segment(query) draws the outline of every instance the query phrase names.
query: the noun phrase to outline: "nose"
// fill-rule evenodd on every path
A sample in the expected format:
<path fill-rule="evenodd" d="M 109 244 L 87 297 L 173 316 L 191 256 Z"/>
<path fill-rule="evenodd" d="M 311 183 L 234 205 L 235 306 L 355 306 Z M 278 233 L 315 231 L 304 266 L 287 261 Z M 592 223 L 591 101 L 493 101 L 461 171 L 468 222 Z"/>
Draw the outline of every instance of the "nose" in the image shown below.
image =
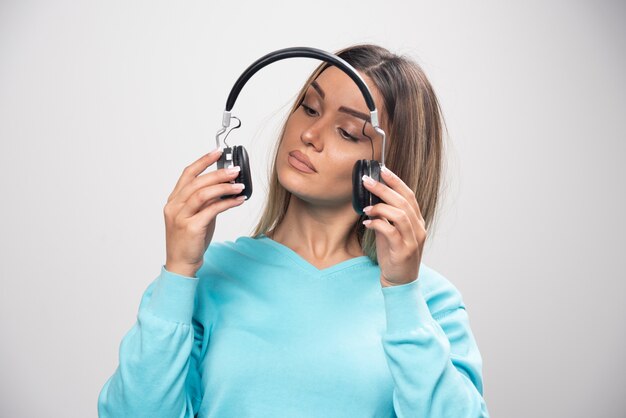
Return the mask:
<path fill-rule="evenodd" d="M 317 151 L 321 151 L 323 148 L 323 141 L 321 133 L 324 130 L 323 125 L 322 118 L 318 118 L 317 120 L 313 121 L 302 131 L 301 136 L 301 141 L 306 144 L 311 144 L 315 147 Z"/>

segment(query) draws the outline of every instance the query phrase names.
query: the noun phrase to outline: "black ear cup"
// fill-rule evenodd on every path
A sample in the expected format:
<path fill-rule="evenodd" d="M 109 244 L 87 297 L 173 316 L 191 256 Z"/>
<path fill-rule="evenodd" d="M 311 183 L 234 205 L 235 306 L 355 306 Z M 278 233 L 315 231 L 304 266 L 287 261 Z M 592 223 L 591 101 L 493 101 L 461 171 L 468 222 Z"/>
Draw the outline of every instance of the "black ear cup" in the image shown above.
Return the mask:
<path fill-rule="evenodd" d="M 376 195 L 368 191 L 363 184 L 362 176 L 367 175 L 379 182 L 385 184 L 381 177 L 380 168 L 380 163 L 376 160 L 367 160 L 363 159 L 356 162 L 353 168 L 352 177 L 353 189 L 352 204 L 355 211 L 360 215 L 364 213 L 362 208 L 382 202 L 382 200 Z"/>
<path fill-rule="evenodd" d="M 252 184 L 252 177 L 251 177 L 249 160 L 247 150 L 242 146 L 234 146 L 233 153 L 233 162 L 235 166 L 240 166 L 241 169 L 236 179 L 236 183 L 241 183 L 245 185 L 245 188 L 237 196 L 245 195 L 249 200 L 253 191 Z"/>
<path fill-rule="evenodd" d="M 218 168 L 229 166 L 228 162 L 232 157 L 233 166 L 240 166 L 241 170 L 233 182 L 237 183 L 241 183 L 245 185 L 245 188 L 238 194 L 221 196 L 220 199 L 233 198 L 239 196 L 246 196 L 249 200 L 252 193 L 252 177 L 251 177 L 249 160 L 247 150 L 242 146 L 236 146 L 224 148 L 222 155 L 218 164 Z"/>

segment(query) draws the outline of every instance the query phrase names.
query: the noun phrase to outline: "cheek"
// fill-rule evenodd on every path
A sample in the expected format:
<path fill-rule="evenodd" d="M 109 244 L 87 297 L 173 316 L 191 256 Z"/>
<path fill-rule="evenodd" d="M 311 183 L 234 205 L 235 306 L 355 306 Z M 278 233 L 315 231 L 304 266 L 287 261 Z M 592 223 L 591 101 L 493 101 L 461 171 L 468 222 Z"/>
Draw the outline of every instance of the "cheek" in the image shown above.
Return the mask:
<path fill-rule="evenodd" d="M 339 156 L 329 161 L 329 166 L 333 167 L 332 174 L 332 179 L 338 186 L 342 187 L 349 187 L 352 183 L 352 175 L 353 169 L 358 157 L 353 156 L 341 155 L 339 149 L 333 153 Z"/>
<path fill-rule="evenodd" d="M 361 159 L 370 159 L 371 155 L 371 149 L 368 145 L 366 146 L 349 143 L 345 140 L 339 138 L 335 138 L 330 141 L 325 142 L 324 151 L 324 156 L 323 160 L 326 166 L 330 168 L 327 172 L 333 179 L 337 181 L 351 183 L 352 181 L 352 171 L 357 161 Z"/>
<path fill-rule="evenodd" d="M 287 121 L 285 125 L 285 132 L 289 131 L 293 133 L 304 125 L 304 118 L 297 109 L 294 113 L 290 114 Z"/>

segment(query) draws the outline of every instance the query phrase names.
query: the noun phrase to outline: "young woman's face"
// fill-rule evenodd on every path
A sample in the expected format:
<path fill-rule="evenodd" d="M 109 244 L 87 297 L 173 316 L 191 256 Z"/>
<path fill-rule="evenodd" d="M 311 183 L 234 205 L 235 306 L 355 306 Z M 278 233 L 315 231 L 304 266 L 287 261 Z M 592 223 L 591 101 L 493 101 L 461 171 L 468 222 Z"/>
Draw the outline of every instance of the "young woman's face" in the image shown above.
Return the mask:
<path fill-rule="evenodd" d="M 332 207 L 351 205 L 352 197 L 352 172 L 355 162 L 360 159 L 376 159 L 380 162 L 382 139 L 375 131 L 370 122 L 365 123 L 364 118 L 369 119 L 370 114 L 363 96 L 355 83 L 346 73 L 332 66 L 325 69 L 309 87 L 300 106 L 290 115 L 286 125 L 283 139 L 278 151 L 276 165 L 279 182 L 289 191 L 303 200 L 314 204 Z M 372 80 L 361 73 L 372 94 L 379 111 L 379 119 L 383 119 L 380 108 L 382 99 Z M 314 170 L 303 167 L 296 157 L 289 154 L 298 153 L 307 156 Z M 363 125 L 366 133 L 372 140 L 363 135 Z M 356 112 L 363 116 L 355 116 Z M 372 143 L 374 152 L 372 157 Z"/>

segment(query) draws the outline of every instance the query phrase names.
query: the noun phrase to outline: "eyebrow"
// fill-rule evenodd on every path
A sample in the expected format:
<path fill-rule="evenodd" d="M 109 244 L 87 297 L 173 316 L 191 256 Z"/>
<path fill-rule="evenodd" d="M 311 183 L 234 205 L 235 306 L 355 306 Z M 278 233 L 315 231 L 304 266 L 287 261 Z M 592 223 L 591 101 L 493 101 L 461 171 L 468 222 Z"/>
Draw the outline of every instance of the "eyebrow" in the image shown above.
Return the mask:
<path fill-rule="evenodd" d="M 371 117 L 363 113 L 347 107 L 341 106 L 338 110 L 339 112 L 343 112 L 351 115 L 371 123 Z"/>
<path fill-rule="evenodd" d="M 371 123 L 371 117 L 368 115 L 350 108 L 344 107 L 346 106 L 342 106 L 337 110 L 340 112 L 346 113 Z M 325 94 L 320 85 L 314 80 L 311 85 L 321 97 L 323 99 L 325 98 Z"/>
<path fill-rule="evenodd" d="M 312 81 L 311 85 L 318 93 L 321 97 L 323 99 L 325 98 L 325 94 L 324 92 L 316 81 Z"/>

